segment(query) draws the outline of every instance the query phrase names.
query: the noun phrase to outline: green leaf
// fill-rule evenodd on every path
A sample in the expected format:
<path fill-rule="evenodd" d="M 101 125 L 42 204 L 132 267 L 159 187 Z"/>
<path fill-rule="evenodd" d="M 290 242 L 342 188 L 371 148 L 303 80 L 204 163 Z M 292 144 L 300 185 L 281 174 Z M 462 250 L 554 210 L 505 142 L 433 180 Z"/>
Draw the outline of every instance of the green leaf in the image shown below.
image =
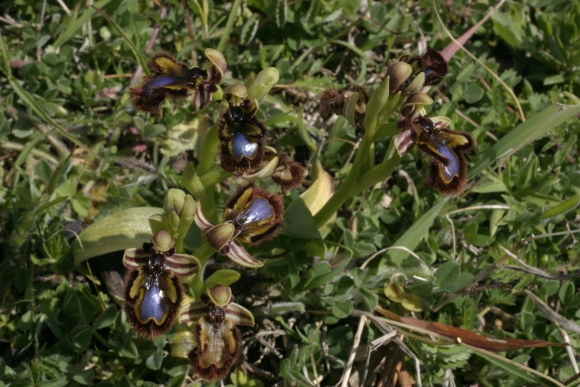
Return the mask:
<path fill-rule="evenodd" d="M 71 19 L 71 22 L 60 36 L 53 44 L 53 48 L 58 48 L 68 41 L 82 28 L 95 13 L 95 9 L 87 8 L 83 14 L 77 19 Z M 101 8 L 107 5 L 111 0 L 102 0 L 94 4 L 94 7 Z"/>
<path fill-rule="evenodd" d="M 276 25 L 280 28 L 284 27 L 286 23 L 288 9 L 287 0 L 276 0 L 276 10 L 275 15 Z"/>
<path fill-rule="evenodd" d="M 310 211 L 301 198 L 295 198 L 284 211 L 284 226 L 280 232 L 282 234 L 292 237 L 310 239 L 321 239 L 321 237 L 313 217 Z"/>
<path fill-rule="evenodd" d="M 16 167 L 17 166 L 21 166 L 27 158 L 31 151 L 35 148 L 38 143 L 44 140 L 42 137 L 38 137 L 30 141 L 29 141 L 22 151 L 20 153 L 15 162 Z"/>
<path fill-rule="evenodd" d="M 338 44 L 343 46 L 351 50 L 367 63 L 373 63 L 373 62 L 369 57 L 368 55 L 364 53 L 361 49 L 347 42 L 340 40 L 335 40 L 330 43 Z"/>
<path fill-rule="evenodd" d="M 579 195 L 575 195 L 564 202 L 554 206 L 543 212 L 539 219 L 548 219 L 557 216 L 573 209 L 577 207 L 580 202 L 580 198 Z"/>
<path fill-rule="evenodd" d="M 87 370 L 79 371 L 75 372 L 74 376 L 71 378 L 77 382 L 84 385 L 89 385 L 92 379 L 94 374 L 94 370 L 93 369 L 89 369 Z"/>
<path fill-rule="evenodd" d="M 435 284 L 440 288 L 436 290 L 434 288 L 434 294 L 437 290 L 440 291 L 445 291 L 449 292 L 455 290 L 457 285 L 458 277 L 459 279 L 460 269 L 459 265 L 455 262 L 447 262 L 442 265 L 438 267 L 434 274 L 435 280 Z"/>
<path fill-rule="evenodd" d="M 374 311 L 374 310 L 378 304 L 378 295 L 363 287 L 358 288 L 358 289 L 365 302 L 365 303 L 370 311 Z"/>
<path fill-rule="evenodd" d="M 92 338 L 92 332 L 90 328 L 85 328 L 78 333 L 73 337 L 72 342 L 78 350 L 83 351 L 87 349 L 91 342 Z"/>
<path fill-rule="evenodd" d="M 101 329 L 112 325 L 118 313 L 117 308 L 115 304 L 111 304 L 105 309 L 97 319 L 94 325 L 94 329 Z"/>
<path fill-rule="evenodd" d="M 66 377 L 62 377 L 57 379 L 38 383 L 38 387 L 63 387 L 70 384 Z"/>
<path fill-rule="evenodd" d="M 45 210 L 57 204 L 62 202 L 68 198 L 64 197 L 60 197 L 53 200 L 47 202 L 40 205 L 36 208 L 32 210 L 31 214 L 26 217 L 16 229 L 16 234 L 10 241 L 11 245 L 15 247 L 22 245 L 28 236 L 28 234 L 33 226 L 36 216 L 43 212 Z"/>
<path fill-rule="evenodd" d="M 150 242 L 151 232 L 148 221 L 149 217 L 165 213 L 163 208 L 147 207 L 138 207 L 116 212 L 102 219 L 88 227 L 79 234 L 80 244 L 77 239 L 73 245 L 73 254 L 77 265 L 82 262 L 93 257 L 116 251 L 124 250 L 128 248 L 139 247 L 146 242 Z"/>
<path fill-rule="evenodd" d="M 301 284 L 297 287 L 296 292 L 301 292 L 309 290 L 320 286 L 329 282 L 336 276 L 341 273 L 350 261 L 353 255 L 351 255 L 338 266 L 326 273 L 321 275 L 315 276 L 311 279 Z"/>
<path fill-rule="evenodd" d="M 70 153 L 68 157 L 61 161 L 56 169 L 52 175 L 48 184 L 45 189 L 45 193 L 48 195 L 52 195 L 55 189 L 59 179 L 62 174 L 65 167 L 69 165 L 69 162 L 72 157 L 72 153 Z"/>
<path fill-rule="evenodd" d="M 332 314 L 336 317 L 340 319 L 341 319 L 345 318 L 349 316 L 352 309 L 352 306 L 350 302 L 339 302 L 332 307 Z"/>
<path fill-rule="evenodd" d="M 472 84 L 469 84 L 464 93 L 463 97 L 467 103 L 472 104 L 473 104 L 479 101 L 484 95 L 484 90 L 478 85 L 474 83 L 470 83 Z"/>
<path fill-rule="evenodd" d="M 120 355 L 123 357 L 133 358 L 135 359 L 139 357 L 139 352 L 136 346 L 134 341 L 126 341 L 128 342 L 124 342 L 122 348 L 121 346 Z"/>
<path fill-rule="evenodd" d="M 303 313 L 306 311 L 304 303 L 300 302 L 275 302 L 270 305 L 259 308 L 254 308 L 253 311 L 255 317 L 264 316 L 274 317 L 278 317 L 283 314 L 296 312 Z"/>
<path fill-rule="evenodd" d="M 511 360 L 507 359 L 500 359 L 479 351 L 476 351 L 475 354 L 485 359 L 489 362 L 507 371 L 511 374 L 521 378 L 530 382 L 537 383 L 537 379 L 530 375 L 519 367 L 515 365 Z"/>
<path fill-rule="evenodd" d="M 469 243 L 470 243 L 478 247 L 484 247 L 489 246 L 494 242 L 495 238 L 486 235 L 469 233 L 465 232 L 465 236 Z"/>
<path fill-rule="evenodd" d="M 168 387 L 179 387 L 183 385 L 187 376 L 187 374 L 185 373 L 180 373 L 180 374 L 172 376 L 172 378 L 170 380 L 166 385 Z"/>
<path fill-rule="evenodd" d="M 160 369 L 163 359 L 163 352 L 162 350 L 158 350 L 152 354 L 147 358 L 146 363 L 147 368 L 154 370 L 156 370 Z"/>
<path fill-rule="evenodd" d="M 412 251 L 415 249 L 423 237 L 427 235 L 430 228 L 442 209 L 450 198 L 447 197 L 443 198 L 437 203 L 419 219 L 415 221 L 413 225 L 392 245 L 397 246 L 405 247 Z M 387 255 L 396 266 L 400 266 L 404 259 L 410 254 L 406 251 L 397 249 L 398 250 L 391 250 Z"/>
<path fill-rule="evenodd" d="M 475 164 L 469 169 L 468 176 L 469 180 L 473 178 L 490 165 L 499 160 L 510 156 L 526 145 L 545 135 L 551 130 L 580 113 L 580 106 L 564 105 L 554 105 L 537 114 L 513 129 L 490 148 L 489 150 L 479 157 Z"/>
<path fill-rule="evenodd" d="M 563 304 L 564 305 L 572 305 L 574 302 L 574 295 L 575 291 L 574 286 L 572 282 L 565 282 L 562 286 L 559 291 L 559 296 L 560 300 Z"/>
<path fill-rule="evenodd" d="M 146 74 L 149 74 L 149 69 L 145 60 L 141 54 L 141 50 L 138 49 L 130 38 L 126 35 L 124 31 L 107 13 L 100 9 L 103 7 L 97 4 L 90 6 L 98 12 L 114 26 L 123 38 L 133 53 L 137 61 L 141 66 L 143 70 Z"/>
<path fill-rule="evenodd" d="M 39 104 L 35 97 L 22 87 L 19 81 L 14 78 L 10 72 L 10 59 L 7 55 L 7 51 L 3 37 L 0 35 L 0 45 L 1 45 L 6 68 L 8 69 L 6 73 L 9 82 L 12 88 L 18 95 L 42 120 L 58 130 L 62 136 L 69 140 L 92 155 L 94 154 L 90 149 L 79 140 L 73 136 L 63 127 L 51 118 L 42 105 Z"/>
<path fill-rule="evenodd" d="M 310 385 L 309 381 L 306 379 L 302 373 L 301 367 L 301 363 L 299 359 L 299 349 L 296 344 L 293 348 L 289 358 L 285 359 L 280 362 L 280 376 L 291 382 L 298 382 L 304 385 Z"/>
<path fill-rule="evenodd" d="M 209 277 L 204 281 L 205 288 L 211 288 L 218 285 L 226 286 L 226 287 L 237 281 L 240 277 L 240 273 L 234 270 L 222 269 L 216 271 Z"/>

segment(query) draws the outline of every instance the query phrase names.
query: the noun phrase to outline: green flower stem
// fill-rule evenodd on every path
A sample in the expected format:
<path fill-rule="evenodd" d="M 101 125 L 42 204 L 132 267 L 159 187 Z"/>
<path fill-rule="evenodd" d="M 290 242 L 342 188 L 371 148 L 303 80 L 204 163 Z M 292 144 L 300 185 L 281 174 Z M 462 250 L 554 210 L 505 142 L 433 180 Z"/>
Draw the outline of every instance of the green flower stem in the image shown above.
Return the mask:
<path fill-rule="evenodd" d="M 206 264 L 209 259 L 216 251 L 213 247 L 210 246 L 208 242 L 206 242 L 198 248 L 193 254 L 200 262 L 201 268 L 200 272 L 202 272 Z"/>
<path fill-rule="evenodd" d="M 184 252 L 184 237 L 186 236 L 182 236 L 180 235 L 179 237 L 175 239 L 174 246 L 176 252 L 180 254 L 183 254 Z"/>
<path fill-rule="evenodd" d="M 396 124 L 390 124 L 382 125 L 377 121 L 376 126 L 373 130 L 367 130 L 361 141 L 351 169 L 343 182 L 332 197 L 314 217 L 317 227 L 320 229 L 344 203 L 348 199 L 353 196 L 352 192 L 361 193 L 365 188 L 375 184 L 376 176 L 380 177 L 384 175 L 389 176 L 396 165 L 400 161 L 400 157 L 394 161 L 395 156 L 387 160 L 393 159 L 394 165 L 386 164 L 384 160 L 379 166 L 373 166 L 373 161 L 369 154 L 370 149 L 375 139 L 384 136 L 388 133 L 396 134 Z M 391 101 L 387 101 L 384 112 L 380 112 L 381 116 L 387 119 L 403 104 L 398 98 L 397 100 Z M 387 166 L 390 170 L 386 170 L 382 173 L 378 172 Z M 362 169 L 365 164 L 368 164 L 367 172 Z M 371 171 L 375 171 L 371 174 L 367 174 Z M 366 178 L 362 180 L 361 175 Z M 394 128 L 390 125 L 395 125 Z M 366 184 L 370 182 L 373 184 Z"/>
<path fill-rule="evenodd" d="M 367 156 L 370 148 L 372 144 L 373 140 L 370 136 L 365 134 L 362 139 L 357 151 L 352 167 L 344 181 L 341 185 L 339 189 L 344 186 L 351 187 L 358 177 L 364 164 L 368 160 Z"/>
<path fill-rule="evenodd" d="M 217 135 L 217 126 L 213 125 L 207 133 L 205 137 L 202 151 L 200 157 L 200 162 L 196 170 L 198 176 L 203 176 L 213 171 L 219 144 L 219 139 Z M 207 185 L 203 184 L 205 195 L 198 197 L 201 201 L 204 213 L 210 222 L 217 223 L 218 219 L 216 209 L 214 193 L 214 185 Z"/>
<path fill-rule="evenodd" d="M 397 127 L 397 123 L 395 122 L 391 122 L 393 123 L 388 123 L 380 125 L 375 135 L 375 138 L 379 138 L 388 136 L 392 136 L 398 134 L 401 130 Z"/>
<path fill-rule="evenodd" d="M 203 145 L 199 160 L 200 160 L 199 164 L 196 169 L 199 176 L 202 176 L 209 172 L 213 169 L 214 165 L 219 144 L 219 139 L 217 135 L 217 125 L 213 125 L 210 129 L 206 134 Z"/>
<path fill-rule="evenodd" d="M 351 170 L 344 181 L 330 199 L 314 217 L 314 219 L 319 229 L 333 216 L 349 197 L 348 192 L 356 183 L 357 178 L 360 174 L 363 164 L 369 159 L 365 157 L 372 143 L 372 139 L 368 135 L 364 135 L 356 154 Z"/>
<path fill-rule="evenodd" d="M 214 194 L 211 188 L 206 189 L 206 196 L 200 199 L 200 200 L 204 214 L 211 223 L 215 224 L 219 223 L 218 218 Z"/>
<path fill-rule="evenodd" d="M 202 279 L 204 275 L 205 267 L 209 259 L 209 258 L 217 251 L 206 242 L 196 250 L 193 254 L 200 262 L 200 269 L 198 273 L 191 279 L 189 283 L 195 296 L 195 299 L 198 301 L 205 288 Z"/>
<path fill-rule="evenodd" d="M 366 188 L 384 180 L 391 174 L 402 158 L 396 152 L 392 157 L 385 160 L 380 164 L 373 167 L 366 172 L 358 179 L 351 184 L 344 183 L 339 187 L 335 193 L 319 212 L 313 217 L 319 229 L 329 220 L 347 200 L 359 194 Z"/>
<path fill-rule="evenodd" d="M 189 284 L 194 295 L 195 300 L 199 300 L 204 291 L 204 287 L 203 283 L 201 279 L 201 272 L 195 275 L 194 275 Z"/>
<path fill-rule="evenodd" d="M 348 193 L 348 198 L 353 197 L 361 193 L 366 188 L 374 185 L 384 180 L 393 173 L 395 168 L 399 163 L 402 157 L 396 152 L 392 157 L 386 159 L 380 164 L 375 166 L 362 175 L 357 181 L 357 185 L 352 186 Z"/>
<path fill-rule="evenodd" d="M 232 30 L 237 14 L 237 10 L 239 10 L 241 5 L 241 0 L 235 0 L 235 1 L 232 7 L 221 38 L 217 48 L 218 51 L 223 52 L 228 39 L 229 39 Z"/>
<path fill-rule="evenodd" d="M 206 189 L 212 187 L 221 182 L 227 179 L 234 174 L 226 171 L 221 168 L 216 168 L 206 173 L 199 178 L 202 184 Z"/>

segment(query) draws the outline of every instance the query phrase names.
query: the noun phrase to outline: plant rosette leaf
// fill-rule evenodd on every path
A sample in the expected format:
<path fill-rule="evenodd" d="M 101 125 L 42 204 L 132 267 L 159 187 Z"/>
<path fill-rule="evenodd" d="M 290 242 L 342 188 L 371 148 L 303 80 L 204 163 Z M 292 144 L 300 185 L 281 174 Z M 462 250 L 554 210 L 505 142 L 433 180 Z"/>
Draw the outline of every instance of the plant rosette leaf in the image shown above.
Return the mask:
<path fill-rule="evenodd" d="M 154 215 L 164 214 L 164 208 L 148 207 L 138 207 L 116 212 L 102 219 L 88 227 L 80 233 L 78 238 L 73 244 L 74 261 L 76 265 L 88 259 L 115 251 L 119 251 L 138 246 L 150 241 L 151 235 L 151 229 L 149 225 L 149 218 Z"/>

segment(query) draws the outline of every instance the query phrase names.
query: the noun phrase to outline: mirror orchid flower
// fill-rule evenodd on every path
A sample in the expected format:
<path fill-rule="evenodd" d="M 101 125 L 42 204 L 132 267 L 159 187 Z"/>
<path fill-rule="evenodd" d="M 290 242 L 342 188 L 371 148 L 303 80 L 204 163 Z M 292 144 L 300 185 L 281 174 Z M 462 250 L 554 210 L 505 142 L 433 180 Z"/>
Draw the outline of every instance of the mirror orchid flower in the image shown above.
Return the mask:
<path fill-rule="evenodd" d="M 235 262 L 246 267 L 261 267 L 262 263 L 251 256 L 242 245 L 242 243 L 251 243 L 256 245 L 275 236 L 283 224 L 283 208 L 281 197 L 270 193 L 251 183 L 239 189 L 226 203 L 223 216 L 224 222 L 216 225 L 211 224 L 204 215 L 200 203 L 197 204 L 195 221 L 210 245 L 223 255 L 227 256 Z"/>
<path fill-rule="evenodd" d="M 145 243 L 142 249 L 133 248 L 125 250 L 123 261 L 124 266 L 129 269 L 125 278 L 125 302 L 124 309 L 132 328 L 140 335 L 150 339 L 156 336 L 167 333 L 171 327 L 183 300 L 183 286 L 177 277 L 185 277 L 193 275 L 199 270 L 200 262 L 194 256 L 175 253 L 174 241 L 170 234 L 165 231 L 158 231 L 151 239 L 152 243 Z"/>
<path fill-rule="evenodd" d="M 195 374 L 206 380 L 219 380 L 226 376 L 230 368 L 237 360 L 241 354 L 242 346 L 241 334 L 236 325 L 254 326 L 254 319 L 252 314 L 245 308 L 233 302 L 233 296 L 229 287 L 219 285 L 206 290 L 207 294 L 202 294 L 201 299 L 193 302 L 184 307 L 180 314 L 181 323 L 194 322 L 192 349 L 188 356 Z"/>

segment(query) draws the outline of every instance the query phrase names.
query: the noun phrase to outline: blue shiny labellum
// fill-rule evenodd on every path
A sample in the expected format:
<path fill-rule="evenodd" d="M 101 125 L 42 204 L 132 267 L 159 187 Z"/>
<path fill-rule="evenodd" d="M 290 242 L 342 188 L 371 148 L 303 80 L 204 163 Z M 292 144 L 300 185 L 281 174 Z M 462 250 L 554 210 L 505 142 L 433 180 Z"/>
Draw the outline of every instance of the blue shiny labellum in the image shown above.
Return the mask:
<path fill-rule="evenodd" d="M 251 159 L 255 158 L 258 148 L 258 144 L 251 142 L 242 132 L 238 131 L 234 131 L 231 146 L 233 155 L 238 162 L 244 157 Z"/>
<path fill-rule="evenodd" d="M 166 317 L 168 312 L 168 307 L 162 303 L 163 298 L 163 294 L 158 285 L 153 285 L 148 288 L 145 293 L 140 303 L 139 308 L 139 312 L 141 320 L 145 322 L 150 319 L 152 319 L 160 325 Z"/>
<path fill-rule="evenodd" d="M 427 77 L 433 73 L 435 71 L 432 68 L 428 67 L 424 69 L 423 72 L 425 75 L 425 77 Z"/>
<path fill-rule="evenodd" d="M 174 85 L 176 81 L 175 77 L 167 76 L 157 76 L 149 81 L 143 88 L 142 96 L 147 99 L 153 91 L 158 88 L 162 87 L 166 87 Z"/>
<path fill-rule="evenodd" d="M 146 87 L 147 88 L 166 87 L 172 85 L 177 82 L 175 77 L 167 76 L 158 76 L 149 81 Z"/>
<path fill-rule="evenodd" d="M 246 224 L 252 223 L 264 220 L 274 216 L 274 211 L 272 207 L 269 203 L 265 198 L 256 198 L 249 207 L 243 215 L 243 219 Z"/>
<path fill-rule="evenodd" d="M 435 140 L 433 142 L 440 156 L 445 160 L 444 165 L 441 166 L 441 170 L 446 180 L 449 181 L 455 176 L 459 175 L 460 171 L 460 162 L 456 154 L 442 142 Z"/>

